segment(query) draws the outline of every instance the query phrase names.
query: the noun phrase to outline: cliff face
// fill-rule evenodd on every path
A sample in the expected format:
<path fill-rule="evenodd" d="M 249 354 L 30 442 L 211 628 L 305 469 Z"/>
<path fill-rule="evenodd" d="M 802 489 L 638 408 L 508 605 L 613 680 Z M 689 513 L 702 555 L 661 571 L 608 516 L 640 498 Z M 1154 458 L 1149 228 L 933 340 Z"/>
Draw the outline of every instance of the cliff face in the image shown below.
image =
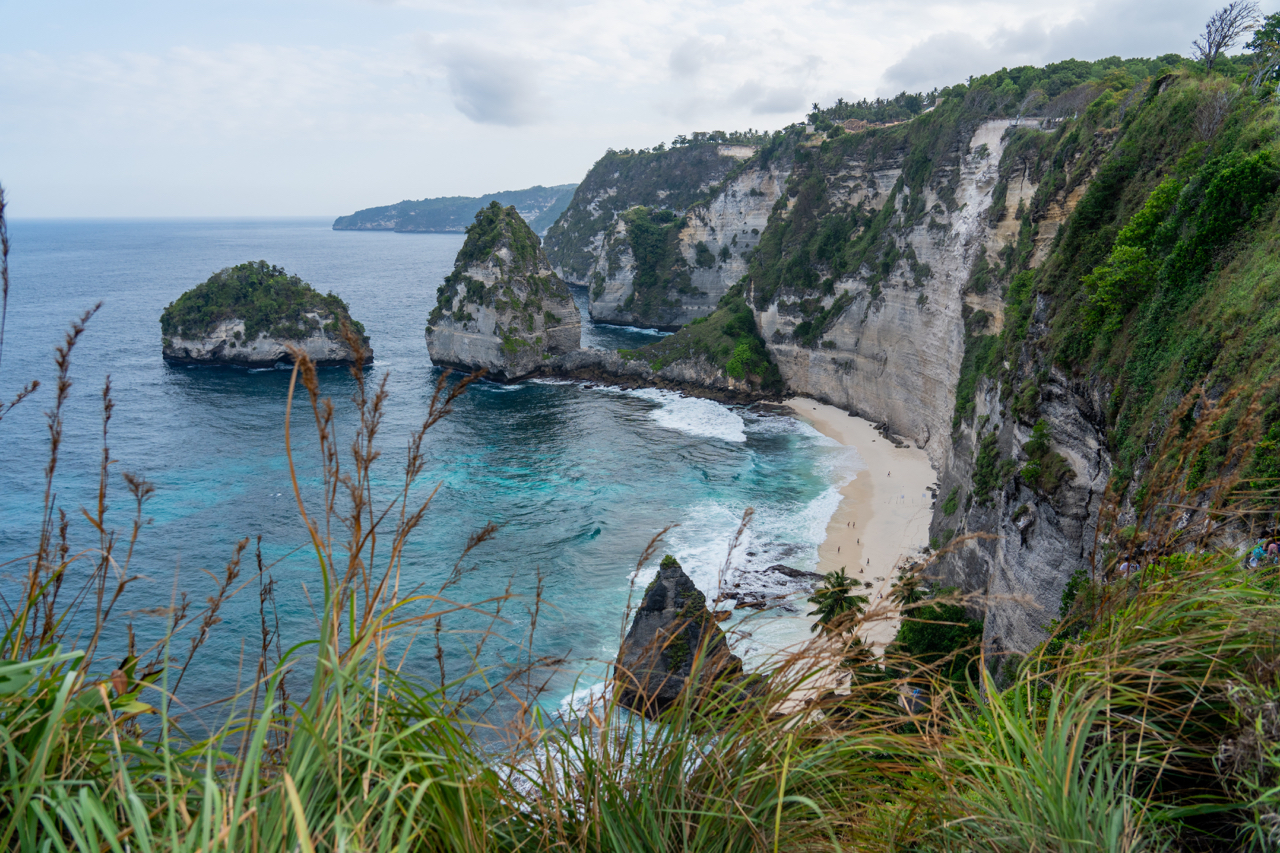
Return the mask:
<path fill-rule="evenodd" d="M 219 322 L 208 334 L 190 338 L 178 336 L 164 339 L 162 352 L 164 360 L 178 364 L 218 364 L 248 367 L 269 367 L 279 363 L 290 363 L 294 360 L 289 347 L 301 348 L 319 367 L 354 363 L 354 355 L 338 332 L 323 328 L 333 323 L 334 317 L 311 312 L 303 315 L 315 323 L 316 328 L 311 334 L 299 339 L 272 337 L 264 333 L 251 341 L 245 341 L 245 321 L 238 319 Z M 367 354 L 367 362 L 372 359 L 371 349 Z"/>
<path fill-rule="evenodd" d="M 994 79 L 903 125 L 815 140 L 800 146 L 789 182 L 751 261 L 747 289 L 760 331 L 788 387 L 877 420 L 930 452 L 942 487 L 931 524 L 935 547 L 949 546 L 934 566 L 938 581 L 980 596 L 989 663 L 1027 652 L 1046 637 L 1072 575 L 1103 581 L 1119 563 L 1193 546 L 1236 547 L 1254 525 L 1280 522 L 1280 337 L 1262 330 L 1280 327 L 1280 288 L 1267 247 L 1280 228 L 1276 199 L 1280 180 L 1275 127 L 1229 81 L 1167 75 L 1156 80 L 1088 84 L 1063 92 L 1057 117 L 1042 121 L 1000 119 Z"/>
<path fill-rule="evenodd" d="M 758 244 L 790 171 L 784 163 L 749 161 L 728 177 L 709 199 L 692 206 L 680 218 L 643 208 L 621 212 L 595 246 L 586 278 L 590 285 L 590 315 L 597 322 L 672 329 L 713 312 L 721 297 L 747 272 L 747 259 Z"/>
<path fill-rule="evenodd" d="M 581 332 L 578 310 L 568 289 L 551 268 L 537 238 L 514 209 L 494 202 L 477 213 L 455 262 L 454 270 L 441 286 L 425 334 L 433 363 L 469 371 L 486 367 L 490 377 L 502 381 L 513 381 L 538 371 L 550 358 L 579 349 Z"/>
<path fill-rule="evenodd" d="M 347 305 L 334 294 L 320 294 L 303 280 L 261 260 L 226 268 L 185 293 L 164 309 L 161 316 L 162 356 L 167 362 L 193 364 L 221 364 L 251 367 L 267 367 L 292 360 L 290 347 L 300 348 L 318 365 L 354 364 L 357 358 L 341 332 L 345 322 L 362 342 L 366 364 L 373 359 L 362 325 L 350 317 Z"/>
<path fill-rule="evenodd" d="M 590 285 L 590 275 L 608 233 L 621 213 L 636 206 L 681 213 L 702 199 L 740 163 L 755 152 L 750 146 L 707 143 L 637 152 L 609 152 L 596 163 L 578 186 L 568 207 L 547 233 L 545 248 L 551 264 L 566 281 L 579 285 Z"/>

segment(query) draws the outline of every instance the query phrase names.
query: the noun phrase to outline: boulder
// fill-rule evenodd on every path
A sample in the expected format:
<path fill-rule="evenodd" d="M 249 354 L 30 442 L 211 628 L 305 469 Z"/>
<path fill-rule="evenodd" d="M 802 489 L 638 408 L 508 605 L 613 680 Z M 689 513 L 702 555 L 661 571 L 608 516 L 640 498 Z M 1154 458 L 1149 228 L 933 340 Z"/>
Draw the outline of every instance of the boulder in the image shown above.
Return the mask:
<path fill-rule="evenodd" d="M 471 371 L 484 368 L 491 379 L 510 383 L 540 371 L 551 358 L 578 350 L 582 329 L 578 309 L 567 286 L 552 270 L 536 236 L 513 206 L 504 208 L 495 201 L 477 213 L 451 273 L 437 291 L 437 302 L 425 331 L 428 350 L 433 364 Z"/>
<path fill-rule="evenodd" d="M 655 718 L 679 698 L 684 691 L 692 689 L 704 697 L 717 682 L 732 682 L 742 676 L 742 661 L 730 651 L 723 632 L 706 606 L 706 599 L 684 572 L 674 557 L 666 555 L 657 576 L 647 589 L 616 659 L 615 678 L 621 704 L 650 718 Z"/>

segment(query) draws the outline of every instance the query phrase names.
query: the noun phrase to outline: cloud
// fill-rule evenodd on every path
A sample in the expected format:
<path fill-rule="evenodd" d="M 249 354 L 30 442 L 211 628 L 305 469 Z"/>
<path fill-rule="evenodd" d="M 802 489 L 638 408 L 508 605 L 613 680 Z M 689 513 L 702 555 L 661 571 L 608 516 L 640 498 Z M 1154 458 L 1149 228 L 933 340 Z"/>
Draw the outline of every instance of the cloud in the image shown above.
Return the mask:
<path fill-rule="evenodd" d="M 450 50 L 444 64 L 454 106 L 466 117 L 477 123 L 514 127 L 533 124 L 545 116 L 545 100 L 539 92 L 534 69 L 525 60 L 483 48 L 458 46 Z"/>
<path fill-rule="evenodd" d="M 693 77 L 701 68 L 711 43 L 696 37 L 690 37 L 672 49 L 668 61 L 668 66 L 674 76 L 681 77 Z"/>
<path fill-rule="evenodd" d="M 1186 53 L 1190 40 L 1213 9 L 1202 0 L 1166 0 L 1158 14 L 1152 14 L 1148 0 L 1108 0 L 1061 11 L 1070 16 L 1056 20 L 1042 17 L 1004 25 L 981 36 L 956 29 L 935 33 L 913 44 L 898 61 L 886 68 L 877 93 L 888 96 L 901 91 L 923 91 L 965 81 L 969 76 L 987 74 L 1004 67 L 1045 64 L 1069 59 L 1094 60 L 1117 55 L 1127 58 L 1144 56 L 1152 57 L 1171 52 Z"/>
<path fill-rule="evenodd" d="M 799 86 L 789 86 L 769 87 L 762 85 L 759 81 L 753 80 L 743 84 L 735 90 L 729 99 L 731 104 L 741 107 L 748 107 L 752 115 L 773 115 L 798 112 L 805 107 L 805 91 Z"/>

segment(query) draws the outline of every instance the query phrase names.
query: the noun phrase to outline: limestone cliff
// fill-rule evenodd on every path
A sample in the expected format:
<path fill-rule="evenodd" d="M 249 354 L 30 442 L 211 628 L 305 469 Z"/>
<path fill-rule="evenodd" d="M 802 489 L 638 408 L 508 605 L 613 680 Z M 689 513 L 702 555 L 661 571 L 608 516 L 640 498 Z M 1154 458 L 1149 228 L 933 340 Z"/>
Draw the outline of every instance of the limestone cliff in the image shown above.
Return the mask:
<path fill-rule="evenodd" d="M 578 310 L 568 289 L 551 268 L 534 234 L 512 206 L 504 208 L 495 201 L 476 214 L 453 270 L 440 287 L 425 333 L 432 362 L 469 371 L 485 367 L 490 378 L 510 382 L 538 371 L 549 359 L 579 348 L 581 332 Z"/>
<path fill-rule="evenodd" d="M 639 206 L 682 213 L 705 196 L 745 159 L 754 154 L 754 147 L 706 141 L 677 147 L 638 151 L 609 151 L 595 164 L 578 186 L 568 207 L 546 234 L 546 251 L 552 265 L 565 280 L 576 285 L 588 285 L 591 270 L 606 234 L 621 213 L 633 207 Z"/>
<path fill-rule="evenodd" d="M 620 213 L 596 246 L 587 275 L 590 288 L 590 315 L 597 322 L 672 329 L 713 312 L 721 297 L 747 272 L 747 260 L 756 247 L 790 171 L 786 158 L 771 158 L 753 153 L 753 157 L 728 176 L 710 197 L 689 207 L 682 215 L 638 206 Z"/>
<path fill-rule="evenodd" d="M 365 363 L 372 362 L 372 353 L 362 325 L 352 319 L 346 304 L 338 296 L 320 294 L 304 281 L 260 260 L 223 269 L 167 306 L 161 317 L 163 359 L 173 363 L 266 367 L 293 360 L 291 348 L 302 349 L 318 366 L 352 364 L 357 358 L 341 332 L 345 322 L 363 342 Z"/>
<path fill-rule="evenodd" d="M 1020 86 L 1002 71 L 949 92 L 944 104 L 908 123 L 851 134 L 836 131 L 800 146 L 787 187 L 751 260 L 747 288 L 760 330 L 788 387 L 880 421 L 927 450 L 940 474 L 941 492 L 931 527 L 935 548 L 950 545 L 933 568 L 941 581 L 980 595 L 988 663 L 997 668 L 1008 654 L 1026 653 L 1046 636 L 1073 575 L 1103 581 L 1120 561 L 1203 544 L 1233 548 L 1262 517 L 1275 524 L 1280 484 L 1280 337 L 1260 331 L 1280 321 L 1267 259 L 1280 176 L 1270 144 L 1276 133 L 1225 80 L 1205 84 L 1185 74 L 1066 87 L 1033 119 L 1018 118 L 999 92 Z"/>

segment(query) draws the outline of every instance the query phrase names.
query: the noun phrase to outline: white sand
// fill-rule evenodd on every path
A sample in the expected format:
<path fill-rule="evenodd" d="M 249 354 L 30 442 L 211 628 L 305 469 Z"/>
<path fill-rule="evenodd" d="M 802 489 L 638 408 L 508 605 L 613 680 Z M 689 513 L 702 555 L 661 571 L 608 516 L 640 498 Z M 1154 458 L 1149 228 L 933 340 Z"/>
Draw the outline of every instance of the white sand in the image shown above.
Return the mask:
<path fill-rule="evenodd" d="M 873 424 L 835 407 L 802 397 L 786 401 L 799 417 L 829 437 L 856 449 L 866 465 L 841 492 L 843 499 L 829 522 L 826 538 L 819 548 L 819 573 L 840 570 L 856 580 L 874 584 L 861 592 L 870 598 L 870 615 L 861 633 L 879 652 L 894 638 L 899 620 L 887 597 L 900 565 L 927 546 L 933 496 L 926 490 L 936 482 L 935 473 L 925 452 L 912 446 L 897 448 L 877 432 Z"/>

